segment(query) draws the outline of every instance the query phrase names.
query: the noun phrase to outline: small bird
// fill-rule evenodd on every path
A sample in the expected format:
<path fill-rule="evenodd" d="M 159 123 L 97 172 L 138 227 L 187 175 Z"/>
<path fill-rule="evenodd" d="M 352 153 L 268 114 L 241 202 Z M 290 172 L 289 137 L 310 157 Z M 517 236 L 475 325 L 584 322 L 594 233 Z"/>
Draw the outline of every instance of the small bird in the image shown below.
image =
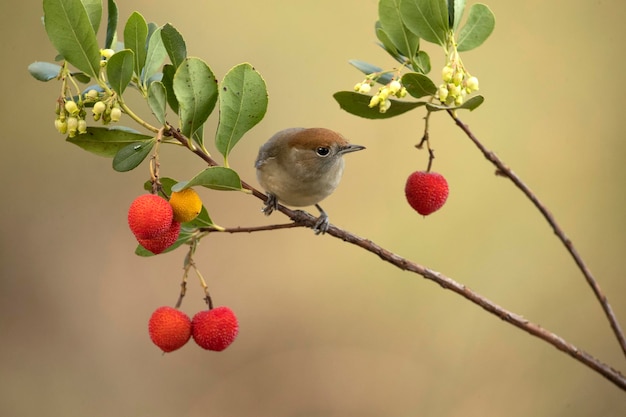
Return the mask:
<path fill-rule="evenodd" d="M 323 128 L 288 128 L 278 132 L 260 147 L 255 164 L 258 181 L 267 192 L 268 198 L 263 209 L 264 215 L 269 215 L 276 209 L 279 202 L 290 206 L 299 207 L 315 205 L 320 215 L 313 229 L 316 234 L 325 233 L 329 226 L 328 214 L 317 204 L 331 194 L 337 187 L 342 177 L 344 166 L 343 154 L 365 149 L 364 146 L 350 144 L 342 135 L 332 130 Z"/>

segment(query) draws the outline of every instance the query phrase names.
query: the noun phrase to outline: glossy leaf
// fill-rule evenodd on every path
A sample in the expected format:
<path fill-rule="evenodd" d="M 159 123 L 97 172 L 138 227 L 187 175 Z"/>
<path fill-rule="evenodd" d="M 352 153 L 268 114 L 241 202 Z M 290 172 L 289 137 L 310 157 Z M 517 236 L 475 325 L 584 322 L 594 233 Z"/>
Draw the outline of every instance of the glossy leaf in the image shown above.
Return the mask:
<path fill-rule="evenodd" d="M 424 40 L 444 46 L 446 43 L 447 34 L 449 30 L 448 13 L 446 0 L 402 0 L 400 7 L 403 21 L 407 28 L 416 35 Z"/>
<path fill-rule="evenodd" d="M 241 190 L 241 181 L 237 172 L 229 168 L 216 166 L 214 167 L 210 167 L 204 170 L 187 182 L 180 182 L 172 187 L 172 191 L 179 191 L 196 186 L 201 186 L 212 189 L 224 191 Z"/>
<path fill-rule="evenodd" d="M 209 227 L 214 225 L 211 219 L 205 206 L 202 206 L 201 210 L 197 217 L 193 220 L 189 222 L 183 223 L 183 227 L 196 228 Z"/>
<path fill-rule="evenodd" d="M 267 111 L 268 97 L 265 82 L 259 73 L 249 63 L 243 63 L 232 68 L 225 76 L 219 87 L 220 91 L 219 97 L 220 105 L 219 123 L 215 139 L 217 148 L 226 160 L 231 151 L 244 134 L 261 121 Z"/>
<path fill-rule="evenodd" d="M 146 42 L 148 34 L 148 27 L 146 22 L 142 15 L 137 12 L 133 12 L 127 21 L 124 30 L 124 42 L 125 48 L 132 50 L 134 54 L 134 72 L 139 76 L 145 64 L 146 56 Z"/>
<path fill-rule="evenodd" d="M 162 82 L 166 90 L 166 95 L 168 104 L 173 111 L 177 114 L 179 113 L 179 105 L 173 90 L 173 80 L 176 70 L 174 66 L 170 64 L 163 65 L 163 74 L 161 82 Z"/>
<path fill-rule="evenodd" d="M 429 73 L 431 70 L 431 65 L 429 55 L 424 51 L 420 50 L 418 53 L 416 58 L 414 62 L 417 67 L 417 68 L 414 69 L 418 72 L 422 71 L 421 72 L 425 74 Z"/>
<path fill-rule="evenodd" d="M 171 24 L 167 23 L 163 27 L 161 31 L 161 38 L 170 60 L 174 68 L 178 68 L 187 56 L 186 45 L 183 37 Z"/>
<path fill-rule="evenodd" d="M 357 116 L 369 119 L 385 119 L 397 116 L 415 108 L 425 105 L 425 102 L 411 102 L 391 100 L 391 107 L 384 113 L 380 113 L 378 106 L 371 108 L 369 106 L 371 96 L 349 91 L 341 91 L 334 94 L 333 96 L 343 110 Z"/>
<path fill-rule="evenodd" d="M 378 11 L 381 27 L 399 52 L 406 57 L 411 58 L 415 56 L 419 48 L 419 37 L 407 29 L 402 19 L 402 14 L 400 10 L 400 5 L 402 0 L 379 0 Z"/>
<path fill-rule="evenodd" d="M 481 105 L 484 101 L 484 97 L 480 95 L 475 96 L 470 98 L 463 103 L 459 106 L 448 106 L 440 104 L 431 103 L 427 103 L 426 105 L 429 111 L 436 112 L 434 111 L 451 110 L 460 109 L 464 109 L 472 111 Z"/>
<path fill-rule="evenodd" d="M 81 0 L 86 11 L 90 22 L 92 26 L 94 33 L 97 33 L 99 28 L 102 16 L 102 4 L 101 0 Z"/>
<path fill-rule="evenodd" d="M 114 0 L 107 0 L 108 7 L 108 11 L 107 26 L 105 42 L 105 48 L 113 48 L 114 39 L 116 38 L 116 33 L 118 21 L 118 9 L 117 5 Z"/>
<path fill-rule="evenodd" d="M 120 149 L 114 157 L 112 163 L 113 169 L 119 172 L 127 172 L 137 167 L 146 157 L 147 157 L 155 143 L 152 139 L 151 141 L 139 142 L 132 143 Z"/>
<path fill-rule="evenodd" d="M 36 79 L 45 82 L 57 78 L 61 71 L 62 67 L 56 64 L 45 62 L 34 62 L 28 66 L 28 70 L 31 75 Z"/>
<path fill-rule="evenodd" d="M 81 72 L 72 72 L 71 75 L 78 81 L 82 83 L 87 83 L 91 81 L 91 77 Z"/>
<path fill-rule="evenodd" d="M 145 66 L 141 78 L 143 85 L 147 85 L 149 80 L 159 71 L 165 59 L 166 51 L 161 36 L 161 29 L 157 28 L 149 38 L 148 43 Z"/>
<path fill-rule="evenodd" d="M 217 83 L 214 74 L 205 62 L 198 58 L 191 57 L 184 60 L 175 73 L 173 79 L 173 91 L 179 104 L 180 125 L 182 133 L 186 136 L 189 137 L 204 124 L 208 117 L 214 109 L 217 99 Z"/>
<path fill-rule="evenodd" d="M 93 77 L 98 75 L 100 68 L 100 51 L 94 31 L 84 6 L 80 0 L 43 0 L 45 29 L 52 44 L 65 60 L 83 72 Z"/>
<path fill-rule="evenodd" d="M 470 7 L 468 18 L 466 23 L 460 31 L 457 40 L 457 51 L 468 51 L 481 45 L 490 35 L 493 31 L 495 26 L 495 17 L 489 8 L 483 4 L 475 4 Z"/>
<path fill-rule="evenodd" d="M 366 62 L 358 60 L 349 60 L 349 63 L 362 72 L 367 75 L 374 73 L 381 72 L 382 68 Z M 392 81 L 392 74 L 386 73 L 379 77 L 377 80 L 378 83 L 385 85 Z"/>
<path fill-rule="evenodd" d="M 449 14 L 449 26 L 451 30 L 456 31 L 460 23 L 466 4 L 466 0 L 448 0 Z"/>
<path fill-rule="evenodd" d="M 380 42 L 382 47 L 386 51 L 393 57 L 397 60 L 402 58 L 402 56 L 395 46 L 391 40 L 388 35 L 380 25 L 380 22 L 376 22 L 375 32 L 377 38 Z"/>
<path fill-rule="evenodd" d="M 161 125 L 165 125 L 166 121 L 166 105 L 167 97 L 166 90 L 162 82 L 156 81 L 150 83 L 148 90 L 148 98 L 147 100 L 152 112 Z"/>
<path fill-rule="evenodd" d="M 134 66 L 134 53 L 129 49 L 124 49 L 114 54 L 107 62 L 106 71 L 109 83 L 112 89 L 120 95 L 122 95 L 132 78 Z"/>
<path fill-rule="evenodd" d="M 418 73 L 405 73 L 402 78 L 402 85 L 406 88 L 408 93 L 412 96 L 416 98 L 420 98 L 426 96 L 431 96 L 437 94 L 437 88 L 430 78 L 425 75 Z"/>
<path fill-rule="evenodd" d="M 87 151 L 100 156 L 112 158 L 123 148 L 131 143 L 150 141 L 154 138 L 147 136 L 127 128 L 118 127 L 114 128 L 96 127 L 87 127 L 87 133 L 74 136 L 76 137 L 66 139 L 67 141 L 76 145 Z"/>

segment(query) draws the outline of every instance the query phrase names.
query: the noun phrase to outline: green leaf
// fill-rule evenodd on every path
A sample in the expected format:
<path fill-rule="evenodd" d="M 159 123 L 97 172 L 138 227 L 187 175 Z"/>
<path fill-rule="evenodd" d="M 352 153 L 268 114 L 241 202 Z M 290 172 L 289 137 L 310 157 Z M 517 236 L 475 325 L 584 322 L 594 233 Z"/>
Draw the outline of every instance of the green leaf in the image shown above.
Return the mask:
<path fill-rule="evenodd" d="M 45 62 L 34 62 L 28 66 L 28 70 L 31 75 L 36 79 L 45 82 L 57 78 L 61 71 L 62 67 L 56 64 Z"/>
<path fill-rule="evenodd" d="M 403 0 L 400 5 L 400 9 L 403 21 L 407 28 L 416 35 L 424 40 L 444 46 L 446 45 L 447 34 L 449 30 L 448 13 L 446 0 Z"/>
<path fill-rule="evenodd" d="M 112 128 L 98 127 L 87 127 L 87 133 L 74 136 L 76 137 L 66 139 L 67 141 L 76 145 L 87 151 L 100 156 L 112 158 L 123 148 L 132 143 L 150 141 L 154 138 L 139 133 L 130 129 L 119 127 Z"/>
<path fill-rule="evenodd" d="M 466 0 L 448 0 L 449 14 L 449 26 L 452 31 L 456 31 L 460 23 L 466 4 Z"/>
<path fill-rule="evenodd" d="M 129 49 L 125 49 L 116 53 L 108 60 L 106 68 L 107 77 L 112 89 L 120 95 L 122 95 L 124 91 L 132 79 L 134 63 L 134 53 Z"/>
<path fill-rule="evenodd" d="M 100 53 L 94 30 L 81 0 L 43 0 L 45 29 L 52 44 L 65 60 L 83 72 L 93 77 L 97 77 L 100 69 Z"/>
<path fill-rule="evenodd" d="M 225 76 L 221 84 L 219 97 L 220 105 L 219 123 L 215 139 L 217 148 L 222 155 L 227 158 L 232 149 L 243 136 L 248 131 L 261 121 L 267 111 L 268 97 L 265 82 L 259 73 L 249 63 L 243 63 L 232 68 Z"/>
<path fill-rule="evenodd" d="M 369 104 L 371 97 L 368 95 L 360 94 L 352 91 L 341 91 L 334 94 L 333 96 L 343 110 L 357 116 L 369 119 L 385 119 L 397 116 L 415 108 L 426 105 L 426 102 L 411 102 L 391 100 L 391 106 L 386 113 L 380 113 L 378 106 L 370 109 Z"/>
<path fill-rule="evenodd" d="M 180 182 L 172 187 L 172 191 L 179 191 L 196 186 L 201 186 L 216 190 L 227 191 L 242 190 L 241 181 L 237 172 L 229 168 L 224 167 L 214 166 L 204 170 L 187 182 Z"/>
<path fill-rule="evenodd" d="M 167 102 L 172 110 L 177 114 L 179 113 L 179 104 L 174 93 L 173 86 L 173 80 L 176 70 L 174 66 L 170 64 L 163 65 L 163 76 L 161 81 L 165 87 L 166 91 Z"/>
<path fill-rule="evenodd" d="M 411 58 L 415 56 L 419 48 L 419 37 L 407 29 L 402 20 L 402 14 L 400 10 L 400 4 L 402 0 L 380 0 L 378 7 L 379 20 L 382 28 L 393 44 L 400 53 L 406 57 Z"/>
<path fill-rule="evenodd" d="M 164 61 L 166 55 L 166 51 L 161 38 L 161 28 L 157 28 L 149 38 L 145 66 L 141 78 L 142 83 L 146 85 L 149 79 L 158 72 Z"/>
<path fill-rule="evenodd" d="M 187 58 L 187 54 L 185 42 L 181 34 L 171 24 L 167 23 L 163 27 L 161 31 L 161 37 L 165 48 L 172 64 L 177 69 L 183 61 Z"/>
<path fill-rule="evenodd" d="M 188 242 L 192 239 L 194 230 L 186 230 L 181 227 L 181 230 L 178 238 L 176 242 L 162 252 L 160 253 L 162 254 L 170 252 L 176 249 L 184 244 Z M 135 254 L 139 256 L 146 257 L 156 256 L 156 255 L 144 248 L 138 244 L 135 250 Z"/>
<path fill-rule="evenodd" d="M 431 103 L 427 103 L 426 105 L 429 111 L 433 112 L 437 111 L 448 110 L 464 109 L 472 111 L 481 105 L 484 101 L 484 97 L 480 95 L 475 95 L 477 96 L 472 97 L 463 103 L 459 106 L 450 106 L 439 104 Z"/>
<path fill-rule="evenodd" d="M 380 25 L 379 20 L 376 23 L 375 31 L 377 39 L 381 42 L 381 46 L 393 57 L 397 60 L 402 58 L 402 56 L 395 46 L 391 40 L 388 35 Z"/>
<path fill-rule="evenodd" d="M 108 0 L 108 14 L 106 35 L 105 44 L 105 48 L 113 48 L 113 43 L 116 36 L 116 33 L 118 21 L 118 9 L 116 4 L 114 0 Z"/>
<path fill-rule="evenodd" d="M 201 211 L 195 219 L 189 222 L 183 223 L 183 227 L 193 228 L 210 227 L 214 225 L 207 211 L 204 205 L 201 210 Z"/>
<path fill-rule="evenodd" d="M 141 72 L 144 67 L 146 59 L 146 42 L 148 34 L 148 27 L 146 22 L 142 15 L 134 11 L 127 21 L 124 30 L 124 43 L 125 47 L 133 51 L 134 55 L 134 70 L 136 75 L 140 77 Z"/>
<path fill-rule="evenodd" d="M 94 33 L 97 33 L 98 31 L 102 16 L 102 4 L 101 0 L 81 0 L 86 11 L 90 22 L 92 26 Z"/>
<path fill-rule="evenodd" d="M 74 72 L 70 74 L 78 81 L 82 83 L 86 83 L 90 82 L 91 78 L 87 75 L 81 72 Z"/>
<path fill-rule="evenodd" d="M 181 131 L 185 136 L 190 137 L 202 126 L 215 107 L 218 95 L 216 78 L 211 70 L 205 62 L 198 58 L 191 57 L 185 59 L 175 72 L 172 85 L 179 106 L 180 122 Z"/>
<path fill-rule="evenodd" d="M 419 68 L 415 68 L 416 71 L 420 71 L 425 74 L 429 73 L 431 70 L 431 65 L 429 56 L 425 51 L 419 50 L 417 56 L 415 60 L 415 65 Z"/>
<path fill-rule="evenodd" d="M 430 78 L 423 74 L 417 73 L 407 73 L 403 75 L 401 83 L 406 88 L 408 93 L 412 96 L 416 98 L 420 98 L 426 96 L 434 96 L 437 92 L 437 87 Z"/>
<path fill-rule="evenodd" d="M 155 141 L 151 140 L 152 141 L 138 142 L 132 143 L 119 150 L 113 159 L 112 166 L 113 164 L 113 169 L 119 172 L 127 172 L 137 167 L 148 155 L 154 145 Z"/>
<path fill-rule="evenodd" d="M 358 60 L 349 60 L 349 63 L 362 72 L 367 75 L 374 73 L 381 72 L 382 68 L 366 62 Z M 392 81 L 393 75 L 388 73 L 384 73 L 377 80 L 378 83 L 385 85 Z"/>
<path fill-rule="evenodd" d="M 495 26 L 495 17 L 489 8 L 483 4 L 475 4 L 470 7 L 468 19 L 466 23 L 460 31 L 458 37 L 457 49 L 459 52 L 471 50 L 481 45 L 490 35 L 493 31 Z"/>
<path fill-rule="evenodd" d="M 150 107 L 153 113 L 160 124 L 165 125 L 166 121 L 166 107 L 167 97 L 166 90 L 162 82 L 154 81 L 149 85 L 148 92 L 148 96 L 147 100 Z"/>

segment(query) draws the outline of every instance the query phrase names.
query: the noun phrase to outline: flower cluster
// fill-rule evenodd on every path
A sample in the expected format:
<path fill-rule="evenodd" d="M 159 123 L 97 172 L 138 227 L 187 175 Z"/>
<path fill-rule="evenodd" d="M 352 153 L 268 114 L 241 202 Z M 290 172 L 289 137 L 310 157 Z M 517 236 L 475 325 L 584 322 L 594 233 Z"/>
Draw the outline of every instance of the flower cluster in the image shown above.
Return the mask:
<path fill-rule="evenodd" d="M 114 94 L 107 94 L 92 88 L 76 97 L 72 95 L 66 84 L 64 84 L 65 97 L 61 97 L 57 100 L 55 126 L 57 130 L 62 134 L 68 134 L 70 138 L 74 137 L 78 134 L 83 134 L 87 132 L 87 123 L 85 119 L 87 111 L 86 108 L 91 107 L 94 121 L 102 120 L 105 125 L 111 122 L 118 122 L 122 116 L 122 111 Z M 106 67 L 106 62 L 115 52 L 110 49 L 104 49 L 100 51 L 103 58 L 101 65 Z M 66 79 L 71 79 L 72 75 L 68 73 Z"/>
<path fill-rule="evenodd" d="M 94 89 L 90 89 L 75 101 L 73 97 L 65 98 L 60 98 L 57 103 L 55 125 L 56 129 L 62 134 L 67 134 L 71 137 L 75 137 L 78 134 L 83 134 L 87 132 L 86 111 L 86 107 L 93 103 L 92 112 L 95 121 L 102 120 L 105 125 L 111 122 L 116 122 L 120 120 L 122 112 L 120 106 L 113 100 L 101 100 L 99 92 Z"/>
<path fill-rule="evenodd" d="M 476 77 L 469 74 L 462 65 L 451 62 L 446 65 L 442 71 L 442 78 L 444 82 L 438 88 L 437 96 L 440 101 L 448 105 L 460 105 L 464 102 L 465 96 L 479 89 L 478 79 Z"/>
<path fill-rule="evenodd" d="M 384 113 L 390 108 L 391 104 L 389 97 L 394 97 L 402 98 L 406 96 L 407 92 L 405 87 L 396 79 L 395 79 L 390 82 L 379 89 L 377 93 L 370 99 L 369 107 L 372 108 L 378 106 L 380 113 Z M 355 85 L 354 90 L 362 94 L 368 93 L 371 89 L 373 82 L 371 79 L 365 79 L 364 81 Z"/>
<path fill-rule="evenodd" d="M 87 125 L 84 118 L 85 114 L 84 109 L 72 100 L 65 100 L 61 99 L 57 102 L 56 111 L 57 116 L 55 120 L 55 128 L 62 134 L 69 134 L 69 137 L 74 137 L 77 133 L 80 134 L 86 133 Z"/>

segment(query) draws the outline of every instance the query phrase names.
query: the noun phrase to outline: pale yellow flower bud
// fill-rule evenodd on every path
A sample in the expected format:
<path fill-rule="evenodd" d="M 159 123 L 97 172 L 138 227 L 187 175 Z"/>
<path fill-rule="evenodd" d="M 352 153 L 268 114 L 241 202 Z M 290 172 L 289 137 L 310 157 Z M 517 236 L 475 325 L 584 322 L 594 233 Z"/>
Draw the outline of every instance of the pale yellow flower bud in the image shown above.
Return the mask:
<path fill-rule="evenodd" d="M 381 102 L 379 106 L 379 112 L 382 113 L 386 113 L 386 112 L 391 106 L 391 101 L 387 99 L 384 100 L 386 101 Z"/>
<path fill-rule="evenodd" d="M 370 99 L 369 107 L 372 108 L 376 106 L 380 103 L 381 100 L 379 94 L 372 96 L 371 101 Z"/>
<path fill-rule="evenodd" d="M 441 102 L 445 102 L 448 97 L 449 93 L 449 91 L 446 85 L 441 85 L 438 90 L 438 97 Z"/>
<path fill-rule="evenodd" d="M 454 70 L 451 66 L 447 65 L 443 68 L 442 73 L 442 77 L 443 81 L 447 83 L 451 82 L 454 74 Z"/>
<path fill-rule="evenodd" d="M 87 124 L 85 120 L 83 119 L 79 119 L 78 122 L 77 130 L 79 134 L 83 134 L 87 133 Z"/>
<path fill-rule="evenodd" d="M 366 94 L 370 92 L 371 88 L 371 85 L 368 83 L 363 83 L 360 85 L 360 89 L 359 87 L 358 92 L 362 94 Z"/>
<path fill-rule="evenodd" d="M 66 111 L 71 115 L 75 115 L 78 114 L 79 110 L 78 106 L 77 105 L 74 101 L 66 101 L 64 106 Z"/>
<path fill-rule="evenodd" d="M 477 78 L 473 76 L 471 77 L 469 77 L 466 81 L 466 87 L 468 91 L 468 93 L 475 91 L 477 91 L 479 88 L 479 83 Z"/>
<path fill-rule="evenodd" d="M 113 122 L 117 122 L 120 120 L 122 113 L 121 109 L 118 107 L 113 107 L 115 108 L 111 109 L 110 120 Z"/>
<path fill-rule="evenodd" d="M 391 95 L 395 95 L 402 87 L 402 85 L 398 80 L 394 80 L 390 82 L 389 87 L 388 87 L 391 94 Z"/>
<path fill-rule="evenodd" d="M 109 59 L 115 54 L 115 51 L 112 49 L 102 49 L 100 52 L 101 56 L 108 60 Z"/>

